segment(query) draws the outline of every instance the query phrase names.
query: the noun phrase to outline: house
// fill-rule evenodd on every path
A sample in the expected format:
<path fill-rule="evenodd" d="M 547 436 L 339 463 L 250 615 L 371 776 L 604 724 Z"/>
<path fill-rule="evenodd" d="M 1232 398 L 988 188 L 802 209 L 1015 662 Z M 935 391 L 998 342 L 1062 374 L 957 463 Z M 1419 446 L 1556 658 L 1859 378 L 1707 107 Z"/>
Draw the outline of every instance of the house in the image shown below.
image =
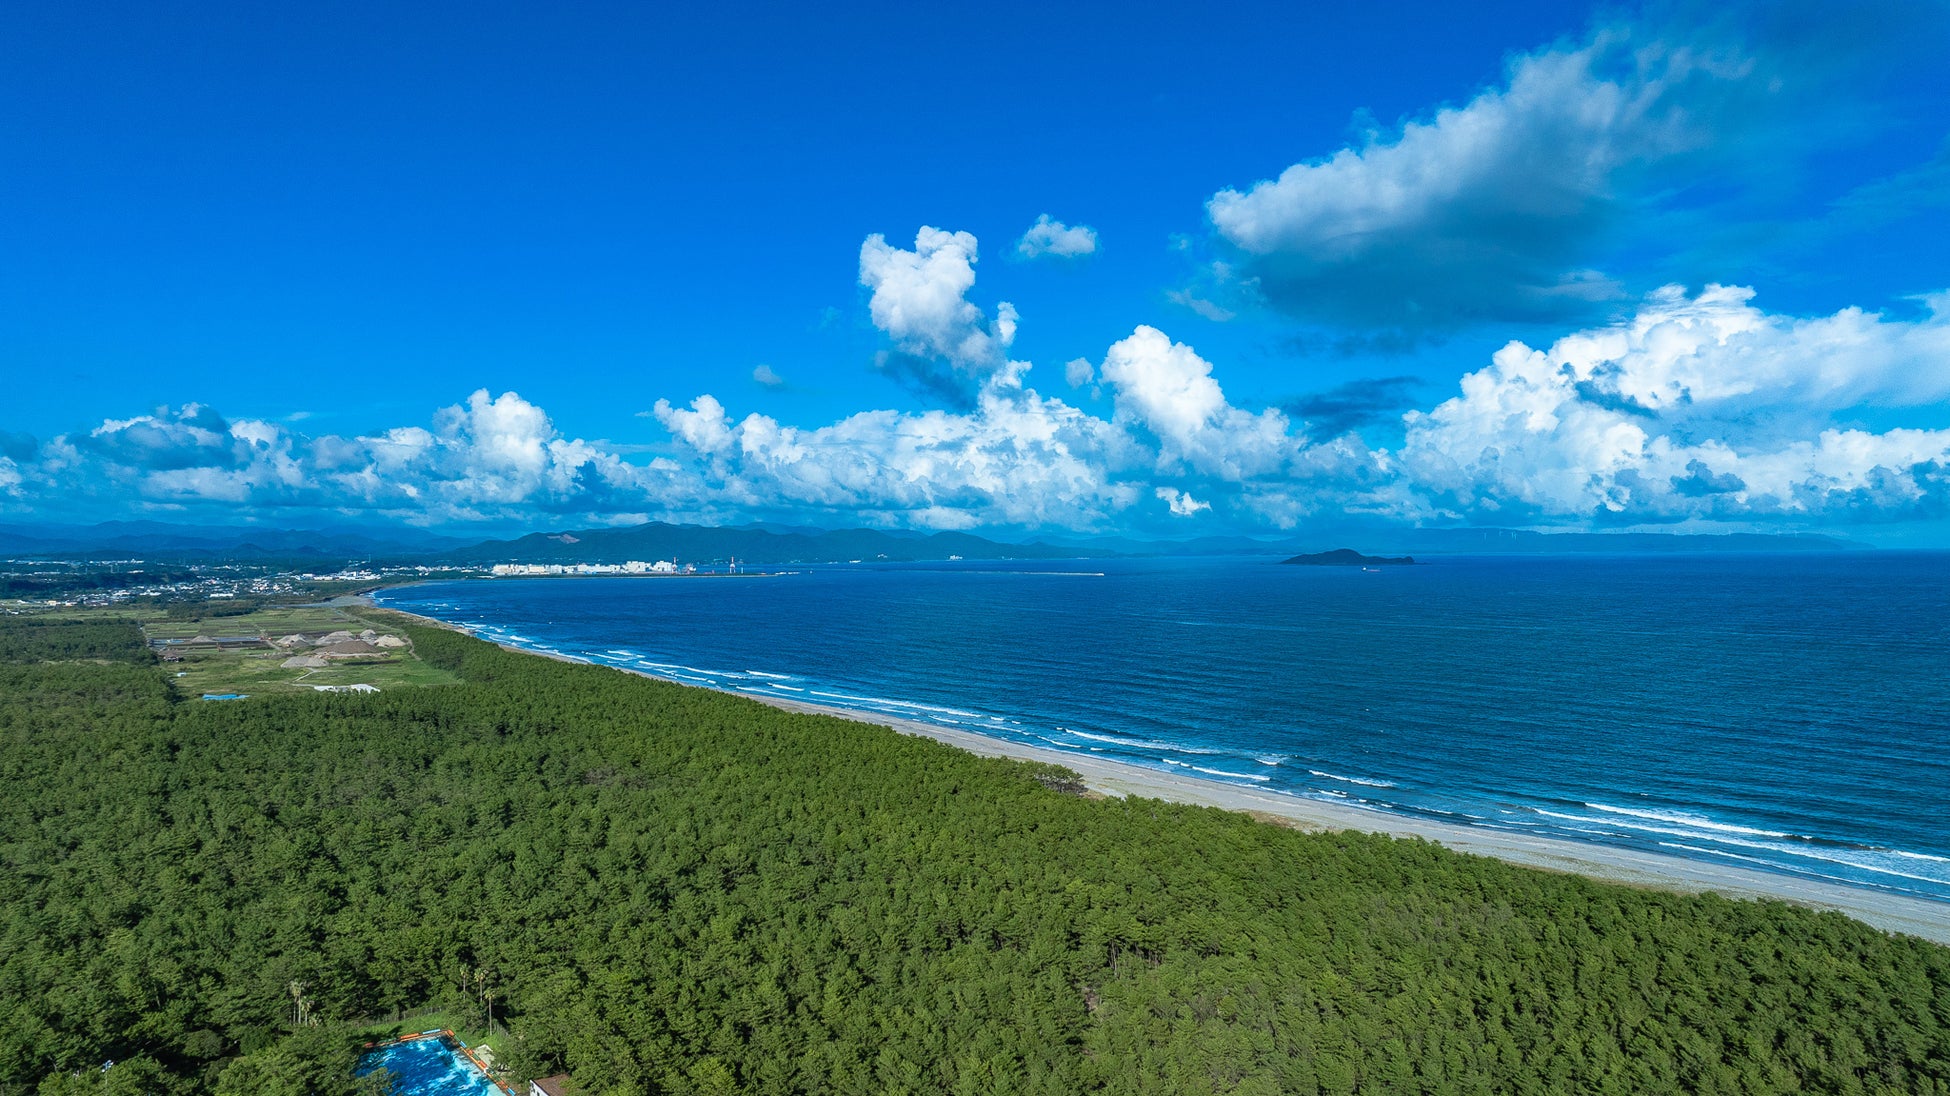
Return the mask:
<path fill-rule="evenodd" d="M 559 1074 L 548 1077 L 531 1080 L 528 1096 L 567 1096 L 570 1092 L 570 1078 L 568 1074 Z"/>

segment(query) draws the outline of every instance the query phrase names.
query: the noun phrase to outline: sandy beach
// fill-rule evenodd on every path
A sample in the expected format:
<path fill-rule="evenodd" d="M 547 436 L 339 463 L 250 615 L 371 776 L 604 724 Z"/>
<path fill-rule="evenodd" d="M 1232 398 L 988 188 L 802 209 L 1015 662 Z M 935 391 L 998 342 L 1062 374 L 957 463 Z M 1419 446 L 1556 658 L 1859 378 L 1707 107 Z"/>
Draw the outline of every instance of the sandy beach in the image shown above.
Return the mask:
<path fill-rule="evenodd" d="M 1425 839 L 1456 851 L 1492 857 L 1529 867 L 1574 873 L 1601 880 L 1687 893 L 1710 892 L 1737 899 L 1774 899 L 1809 908 L 1835 910 L 1881 929 L 1950 944 L 1950 905 L 1740 867 L 1464 825 L 1449 824 L 1335 804 L 1168 773 L 1070 751 L 1038 748 L 910 720 L 740 693 L 776 707 L 883 725 L 903 733 L 927 737 L 980 755 L 1049 762 L 1076 771 L 1090 789 L 1109 796 L 1137 796 L 1270 816 L 1301 828 L 1352 830 Z"/>
<path fill-rule="evenodd" d="M 732 694 L 783 709 L 885 726 L 902 733 L 929 738 L 979 755 L 1052 763 L 1076 771 L 1090 790 L 1110 797 L 1133 796 L 1233 810 L 1301 828 L 1362 831 L 1401 837 L 1419 837 L 1459 852 L 1493 857 L 1512 863 L 1630 885 L 1688 893 L 1712 892 L 1733 899 L 1773 899 L 1808 908 L 1837 911 L 1880 929 L 1950 944 L 1950 904 L 1729 865 L 1460 824 L 1451 824 L 1281 794 L 1150 769 L 1074 751 L 1040 748 L 891 716 L 740 692 Z M 667 680 L 643 672 L 567 656 L 553 656 L 503 644 L 504 649 Z M 434 626 L 453 628 L 445 622 L 379 606 Z"/>

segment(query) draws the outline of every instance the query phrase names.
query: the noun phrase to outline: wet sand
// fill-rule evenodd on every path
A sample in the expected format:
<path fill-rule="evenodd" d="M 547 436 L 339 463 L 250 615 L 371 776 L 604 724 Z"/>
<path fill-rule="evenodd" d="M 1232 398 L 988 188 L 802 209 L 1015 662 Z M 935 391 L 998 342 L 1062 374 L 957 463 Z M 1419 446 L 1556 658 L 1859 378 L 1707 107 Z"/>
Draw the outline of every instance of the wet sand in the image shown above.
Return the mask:
<path fill-rule="evenodd" d="M 1137 796 L 1244 812 L 1309 829 L 1362 831 L 1405 837 L 1420 837 L 1456 851 L 1493 857 L 1524 866 L 1573 873 L 1607 881 L 1686 893 L 1709 892 L 1740 899 L 1775 899 L 1810 908 L 1835 910 L 1879 928 L 1950 944 L 1950 905 L 1746 868 L 1474 826 L 1445 823 L 1275 793 L 1150 769 L 1073 751 L 1039 748 L 910 720 L 740 693 L 775 707 L 883 725 L 900 732 L 934 739 L 979 755 L 1049 762 L 1076 771 L 1091 790 L 1110 796 Z"/>

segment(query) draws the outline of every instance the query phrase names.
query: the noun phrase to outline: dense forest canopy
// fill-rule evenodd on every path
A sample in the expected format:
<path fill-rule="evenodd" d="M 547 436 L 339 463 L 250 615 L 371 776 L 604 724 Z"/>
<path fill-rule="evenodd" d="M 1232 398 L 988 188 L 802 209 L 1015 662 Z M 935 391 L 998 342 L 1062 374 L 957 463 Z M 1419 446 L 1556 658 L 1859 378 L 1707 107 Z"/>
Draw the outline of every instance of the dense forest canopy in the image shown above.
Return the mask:
<path fill-rule="evenodd" d="M 1950 949 L 1787 906 L 1632 890 L 1365 834 L 1303 834 L 1206 808 L 1078 797 L 1044 771 L 829 717 L 792 714 L 724 695 L 507 652 L 444 630 L 413 629 L 415 649 L 464 683 L 367 695 L 300 695 L 211 704 L 176 698 L 131 625 L 0 622 L 0 1092 L 352 1093 L 350 1024 L 430 1004 L 465 1012 L 492 997 L 518 1072 L 569 1070 L 587 1093 L 1950 1092 Z"/>

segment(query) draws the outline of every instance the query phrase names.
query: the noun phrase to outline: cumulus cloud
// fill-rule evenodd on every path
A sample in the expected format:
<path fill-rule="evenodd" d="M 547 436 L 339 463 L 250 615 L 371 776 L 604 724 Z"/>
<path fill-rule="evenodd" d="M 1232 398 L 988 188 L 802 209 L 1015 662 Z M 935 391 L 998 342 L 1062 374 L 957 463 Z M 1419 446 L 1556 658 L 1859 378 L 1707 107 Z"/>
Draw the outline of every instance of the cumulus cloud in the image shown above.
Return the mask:
<path fill-rule="evenodd" d="M 428 426 L 397 427 L 361 437 L 303 436 L 281 423 L 253 420 L 230 421 L 208 406 L 193 404 L 107 422 L 84 434 L 60 436 L 43 446 L 33 462 L 16 467 L 16 493 L 63 507 L 98 502 L 125 509 L 189 510 L 215 504 L 376 514 L 433 523 L 556 512 L 603 513 L 621 499 L 643 493 L 645 473 L 591 443 L 561 436 L 541 409 L 511 392 L 495 397 L 481 389 L 463 403 L 437 411 Z"/>
<path fill-rule="evenodd" d="M 1024 258 L 1051 256 L 1063 258 L 1077 258 L 1094 253 L 1097 248 L 1097 233 L 1091 227 L 1079 225 L 1072 227 L 1043 214 L 1019 240 L 1017 246 L 1017 253 Z"/>
<path fill-rule="evenodd" d="M 760 385 L 769 389 L 776 389 L 784 387 L 786 381 L 768 364 L 760 364 L 754 368 L 752 375 L 753 380 Z"/>
<path fill-rule="evenodd" d="M 1273 408 L 1254 413 L 1230 405 L 1212 373 L 1212 367 L 1189 346 L 1174 342 L 1160 330 L 1142 324 L 1128 337 L 1109 347 L 1101 371 L 1104 383 L 1112 389 L 1117 420 L 1142 427 L 1158 440 L 1158 465 L 1163 469 L 1183 464 L 1199 472 L 1238 481 L 1279 469 L 1296 450 L 1285 414 Z"/>
<path fill-rule="evenodd" d="M 671 501 L 687 512 L 809 510 L 880 524 L 959 528 L 979 523 L 1091 528 L 1132 503 L 1137 487 L 1117 480 L 1116 469 L 1130 463 L 1129 443 L 1111 424 L 1031 391 L 997 383 L 984 389 L 971 412 L 864 412 L 824 427 L 803 430 L 754 413 L 734 423 L 708 395 L 694 401 L 695 413 L 658 408 L 689 451 Z M 710 415 L 708 424 L 681 416 Z"/>
<path fill-rule="evenodd" d="M 216 410 L 192 402 L 178 409 L 158 408 L 154 413 L 121 420 L 108 420 L 85 436 L 72 440 L 75 447 L 110 462 L 160 471 L 197 467 L 235 468 L 244 455 L 228 423 Z"/>
<path fill-rule="evenodd" d="M 1238 254 L 1237 284 L 1291 315 L 1330 326 L 1420 331 L 1441 330 L 1481 320 L 1558 321 L 1592 314 L 1594 305 L 1623 295 L 1616 280 L 1593 267 L 1606 232 L 1619 218 L 1655 202 L 1648 192 L 1663 168 L 1724 143 L 1770 89 L 1751 59 L 1731 49 L 1641 40 L 1625 28 L 1601 29 L 1582 44 L 1554 46 L 1514 58 L 1502 85 L 1394 129 L 1370 132 L 1361 144 L 1288 167 L 1277 178 L 1215 194 L 1206 205 L 1213 228 Z"/>
<path fill-rule="evenodd" d="M 1836 415 L 1865 402 L 1891 407 L 1931 405 L 1950 396 L 1950 295 L 1930 298 L 1927 318 L 1901 323 L 1854 308 L 1813 319 L 1770 315 L 1753 307 L 1751 290 L 1710 285 L 1695 296 L 1670 286 L 1654 294 L 1629 322 L 1568 335 L 1542 351 L 1515 341 L 1497 353 L 1487 367 L 1463 376 L 1459 394 L 1427 412 L 1410 412 L 1401 457 L 1403 475 L 1438 508 L 1457 517 L 1632 519 L 1636 520 L 1801 518 L 1863 520 L 1873 513 L 1892 519 L 1939 511 L 1946 505 L 1942 469 L 1950 463 L 1950 429 L 1900 429 L 1874 433 L 1837 424 Z"/>
<path fill-rule="evenodd" d="M 871 291 L 869 310 L 873 324 L 891 339 L 894 349 L 877 363 L 893 377 L 921 393 L 971 406 L 974 389 L 1008 365 L 1006 353 L 1014 338 L 1019 317 L 1012 303 L 998 303 L 993 321 L 965 297 L 974 284 L 979 241 L 972 234 L 923 226 L 917 234 L 913 251 L 894 247 L 880 234 L 870 235 L 860 248 L 859 284 Z"/>
<path fill-rule="evenodd" d="M 79 499 L 102 494 L 119 494 L 133 486 L 151 500 L 213 500 L 235 503 L 256 499 L 283 501 L 303 495 L 304 473 L 293 457 L 281 426 L 253 420 L 229 421 L 212 408 L 194 403 L 119 420 L 108 420 L 87 434 L 56 437 L 40 451 L 36 461 L 19 469 L 21 481 L 43 487 L 58 485 L 51 494 Z"/>
<path fill-rule="evenodd" d="M 700 454 L 715 455 L 725 452 L 732 444 L 734 437 L 724 409 L 717 399 L 707 394 L 692 401 L 690 410 L 676 409 L 666 400 L 658 400 L 653 413 L 657 420 L 675 437 Z"/>
<path fill-rule="evenodd" d="M 1352 438 L 1316 447 L 1289 432 L 1290 423 L 1279 410 L 1251 411 L 1230 405 L 1204 358 L 1155 329 L 1141 326 L 1107 350 L 1099 381 L 1115 405 L 1111 417 L 1101 418 L 1023 385 L 1021 371 L 1002 371 L 986 382 L 968 411 L 866 412 L 817 429 L 796 428 L 755 413 L 736 421 L 711 396 L 699 397 L 688 412 L 660 402 L 657 414 L 688 452 L 675 459 L 672 504 L 691 514 L 811 511 L 872 523 L 939 528 L 977 524 L 1100 530 L 1147 518 L 1138 504 L 1147 498 L 1164 501 L 1167 514 L 1181 518 L 1222 510 L 1247 524 L 1289 526 L 1318 511 L 1381 510 L 1386 484 L 1381 456 Z M 1094 371 L 1082 360 L 1071 378 L 1089 382 Z"/>
<path fill-rule="evenodd" d="M 561 436 L 543 409 L 510 391 L 493 398 L 485 389 L 474 392 L 466 402 L 436 412 L 431 430 L 412 427 L 342 443 L 341 463 L 326 477 L 371 505 L 383 506 L 397 501 L 399 491 L 425 497 L 437 506 L 464 513 L 472 508 L 598 509 L 634 485 L 636 470 L 589 442 Z"/>
<path fill-rule="evenodd" d="M 1853 421 L 1858 408 L 1906 409 L 1926 423 L 1950 400 L 1950 293 L 1924 299 L 1925 315 L 1904 320 L 1852 308 L 1812 318 L 1764 313 L 1743 288 L 1710 285 L 1693 294 L 1673 286 L 1650 295 L 1629 320 L 1570 333 L 1541 349 L 1514 341 L 1462 378 L 1450 399 L 1399 416 L 1400 444 L 1382 447 L 1366 436 L 1417 389 L 1410 377 L 1354 382 L 1276 408 L 1241 407 L 1229 398 L 1212 363 L 1159 329 L 1141 325 L 1107 348 L 1098 367 L 1081 358 L 1067 374 L 1110 402 L 1107 415 L 1080 408 L 1027 386 L 1025 363 L 1004 363 L 983 378 L 965 409 L 867 410 L 825 425 L 797 426 L 699 394 L 683 405 L 660 399 L 649 414 L 663 435 L 648 463 L 627 461 L 613 446 L 563 435 L 543 409 L 513 393 L 476 392 L 425 421 L 354 436 L 303 436 L 286 423 L 228 419 L 206 405 L 163 408 L 48 441 L 9 439 L 0 461 L 0 508 L 34 513 L 91 503 L 118 511 L 305 508 L 440 524 L 571 515 L 595 523 L 616 515 L 711 522 L 768 518 L 892 527 L 1110 530 L 1194 521 L 1257 529 L 1354 516 L 1397 521 L 1575 527 L 1689 521 L 1812 525 L 1950 517 L 1950 424 L 1871 431 Z"/>
<path fill-rule="evenodd" d="M 1198 500 L 1188 493 L 1169 486 L 1161 486 L 1155 489 L 1155 497 L 1165 502 L 1170 513 L 1175 516 L 1188 517 L 1211 508 L 1209 503 Z"/>

